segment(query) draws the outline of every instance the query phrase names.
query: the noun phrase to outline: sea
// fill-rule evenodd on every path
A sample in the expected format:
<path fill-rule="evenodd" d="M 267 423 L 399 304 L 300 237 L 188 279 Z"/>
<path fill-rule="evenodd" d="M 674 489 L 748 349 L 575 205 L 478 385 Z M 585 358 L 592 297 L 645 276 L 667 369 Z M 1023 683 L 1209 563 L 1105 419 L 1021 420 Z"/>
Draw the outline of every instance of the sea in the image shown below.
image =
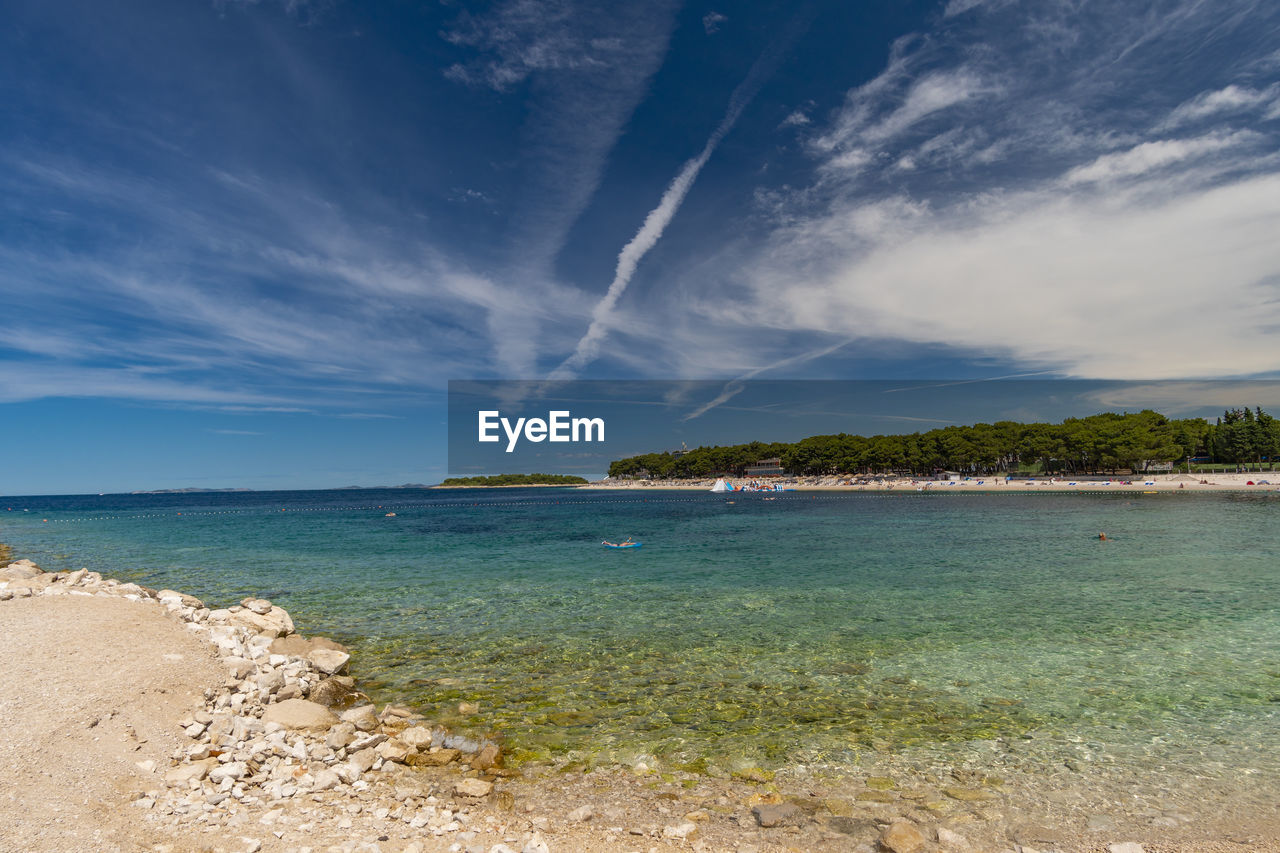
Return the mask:
<path fill-rule="evenodd" d="M 0 540 L 48 570 L 79 569 L 195 594 L 215 608 L 260 595 L 288 609 L 303 634 L 329 636 L 353 647 L 353 674 L 374 700 L 404 702 L 459 732 L 501 737 L 514 763 L 638 764 L 714 775 L 799 766 L 855 767 L 873 757 L 901 755 L 958 763 L 1013 751 L 1049 769 L 1091 759 L 1141 772 L 1215 774 L 1280 789 L 1280 752 L 1270 749 L 1280 713 L 1280 493 L 1112 494 L 809 492 L 733 496 L 657 490 L 598 491 L 541 489 L 356 490 L 0 498 Z M 630 536 L 643 547 L 612 551 L 601 544 Z"/>

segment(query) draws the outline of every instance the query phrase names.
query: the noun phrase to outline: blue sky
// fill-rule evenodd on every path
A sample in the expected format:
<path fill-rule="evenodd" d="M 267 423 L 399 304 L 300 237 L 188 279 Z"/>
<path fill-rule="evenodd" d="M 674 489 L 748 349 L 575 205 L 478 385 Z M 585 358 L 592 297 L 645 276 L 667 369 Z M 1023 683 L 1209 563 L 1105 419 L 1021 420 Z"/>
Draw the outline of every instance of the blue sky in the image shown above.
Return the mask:
<path fill-rule="evenodd" d="M 1268 2 L 1031 2 L 956 0 L 922 3 L 599 3 L 523 0 L 482 4 L 285 0 L 104 3 L 6 0 L 0 55 L 0 493 L 90 492 L 186 486 L 311 487 L 438 480 L 445 472 L 445 381 L 472 378 L 976 378 L 1022 374 L 1109 379 L 1272 377 L 1280 370 L 1280 7 Z"/>

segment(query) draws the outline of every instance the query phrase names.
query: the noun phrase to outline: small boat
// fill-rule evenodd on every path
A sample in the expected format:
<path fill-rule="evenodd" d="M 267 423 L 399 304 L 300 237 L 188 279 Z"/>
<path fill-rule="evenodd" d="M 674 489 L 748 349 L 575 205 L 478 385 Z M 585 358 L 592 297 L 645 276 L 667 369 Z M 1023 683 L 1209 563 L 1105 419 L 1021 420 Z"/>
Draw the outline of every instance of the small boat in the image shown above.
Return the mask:
<path fill-rule="evenodd" d="M 642 543 L 634 542 L 628 540 L 621 543 L 613 543 L 606 541 L 601 542 L 605 547 L 613 549 L 625 549 L 638 548 L 642 547 Z"/>

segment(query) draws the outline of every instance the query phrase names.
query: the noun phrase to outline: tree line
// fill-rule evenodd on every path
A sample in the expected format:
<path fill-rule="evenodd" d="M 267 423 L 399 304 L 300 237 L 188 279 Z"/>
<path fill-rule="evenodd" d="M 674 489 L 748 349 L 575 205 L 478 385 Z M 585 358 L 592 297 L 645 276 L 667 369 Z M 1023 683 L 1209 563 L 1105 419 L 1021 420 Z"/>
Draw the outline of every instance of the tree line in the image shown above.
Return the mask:
<path fill-rule="evenodd" d="M 1280 421 L 1259 409 L 1229 409 L 1212 424 L 1204 418 L 1172 419 L 1150 409 L 1134 413 L 1103 413 L 1082 418 L 1069 418 L 1058 424 L 1006 421 L 940 428 L 926 432 L 869 436 L 840 434 L 812 436 L 793 443 L 753 443 L 728 446 L 701 447 L 688 451 L 643 454 L 614 461 L 609 470 L 610 477 L 697 478 L 721 474 L 741 476 L 746 467 L 766 458 L 780 458 L 783 469 L 792 475 L 885 474 L 928 476 L 942 470 L 981 475 L 1030 470 L 1068 475 L 1129 471 L 1142 472 L 1186 461 L 1257 465 L 1273 463 L 1280 454 Z"/>
<path fill-rule="evenodd" d="M 439 485 L 447 487 L 478 487 L 540 485 L 585 485 L 589 481 L 580 476 L 568 475 L 532 473 L 534 474 L 508 474 L 484 476 L 460 477 L 447 478 Z"/>

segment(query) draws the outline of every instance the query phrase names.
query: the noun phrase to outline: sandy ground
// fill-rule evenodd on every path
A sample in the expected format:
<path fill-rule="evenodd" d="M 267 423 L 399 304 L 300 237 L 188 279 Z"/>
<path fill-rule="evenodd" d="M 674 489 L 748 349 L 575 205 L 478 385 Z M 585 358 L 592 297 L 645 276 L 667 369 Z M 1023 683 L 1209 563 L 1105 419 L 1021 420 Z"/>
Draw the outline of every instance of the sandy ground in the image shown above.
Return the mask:
<path fill-rule="evenodd" d="M 58 851 L 137 850 L 155 835 L 143 825 L 140 814 L 125 805 L 130 790 L 139 787 L 141 774 L 135 763 L 149 759 L 164 763 L 182 736 L 174 724 L 200 701 L 202 691 L 224 677 L 209 647 L 151 608 L 120 598 L 43 596 L 0 603 L 0 774 L 4 781 L 0 793 L 0 849 Z"/>

